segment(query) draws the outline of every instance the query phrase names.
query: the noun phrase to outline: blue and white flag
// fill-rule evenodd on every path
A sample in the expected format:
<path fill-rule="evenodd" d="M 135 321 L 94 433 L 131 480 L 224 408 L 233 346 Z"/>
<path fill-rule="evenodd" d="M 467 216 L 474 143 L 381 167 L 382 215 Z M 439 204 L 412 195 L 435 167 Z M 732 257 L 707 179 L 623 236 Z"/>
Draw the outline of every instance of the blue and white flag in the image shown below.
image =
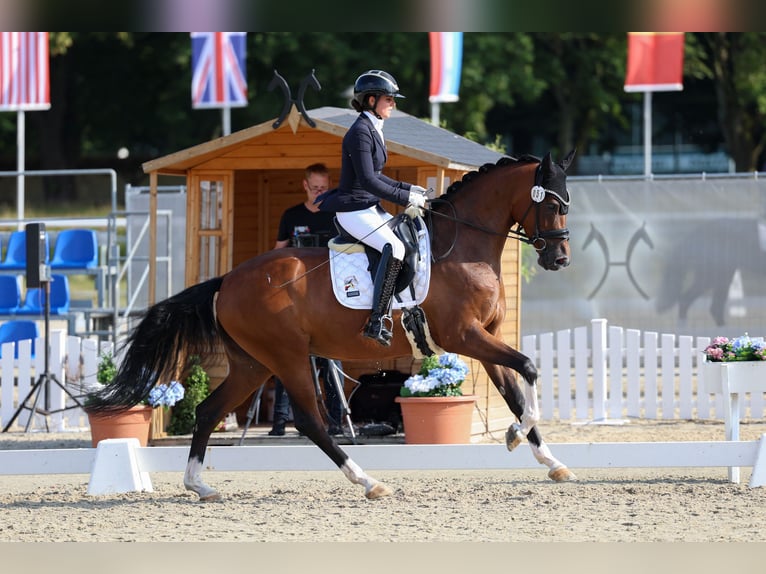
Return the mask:
<path fill-rule="evenodd" d="M 429 39 L 431 54 L 431 75 L 429 101 L 433 103 L 446 102 L 455 102 L 459 99 L 458 94 L 461 74 L 462 60 L 462 47 L 463 41 L 462 32 L 429 32 Z"/>
<path fill-rule="evenodd" d="M 245 62 L 246 56 L 246 32 L 191 32 L 192 50 L 192 107 L 196 109 L 203 108 L 247 107 L 247 87 Z"/>

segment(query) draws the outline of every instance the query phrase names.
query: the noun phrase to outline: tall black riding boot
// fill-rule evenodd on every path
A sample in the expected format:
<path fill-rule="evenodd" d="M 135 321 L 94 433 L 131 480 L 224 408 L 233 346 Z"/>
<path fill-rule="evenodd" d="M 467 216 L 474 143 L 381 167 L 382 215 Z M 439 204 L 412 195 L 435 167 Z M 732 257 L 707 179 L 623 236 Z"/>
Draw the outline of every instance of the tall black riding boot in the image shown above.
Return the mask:
<path fill-rule="evenodd" d="M 381 257 L 374 280 L 372 311 L 370 318 L 364 330 L 364 336 L 377 340 L 382 346 L 390 346 L 392 336 L 393 322 L 389 313 L 396 280 L 403 263 L 393 257 L 391 245 L 387 243 L 382 252 Z"/>

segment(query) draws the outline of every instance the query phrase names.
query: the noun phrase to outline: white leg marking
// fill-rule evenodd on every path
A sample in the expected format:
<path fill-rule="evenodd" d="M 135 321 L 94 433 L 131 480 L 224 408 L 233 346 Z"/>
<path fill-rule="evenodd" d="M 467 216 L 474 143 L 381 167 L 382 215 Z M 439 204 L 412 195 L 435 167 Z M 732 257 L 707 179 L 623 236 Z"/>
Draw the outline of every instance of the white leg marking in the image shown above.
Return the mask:
<path fill-rule="evenodd" d="M 538 462 L 547 466 L 551 471 L 566 466 L 555 458 L 548 447 L 543 441 L 539 447 L 530 442 L 529 445 L 535 458 Z"/>
<path fill-rule="evenodd" d="M 521 425 L 521 433 L 526 437 L 533 426 L 535 426 L 539 420 L 539 413 L 537 395 L 537 389 L 536 384 L 531 385 L 523 381 L 524 387 L 525 403 L 525 407 L 520 421 Z"/>
<path fill-rule="evenodd" d="M 366 474 L 354 461 L 348 458 L 341 468 L 343 473 L 352 483 L 362 485 L 365 489 L 365 493 L 368 493 L 374 486 L 378 484 L 378 481 Z"/>
<path fill-rule="evenodd" d="M 201 480 L 202 467 L 202 463 L 195 458 L 197 457 L 193 457 L 188 461 L 184 476 L 184 484 L 186 489 L 196 492 L 199 496 L 201 500 L 216 500 L 220 498 L 218 492 L 207 485 Z"/>

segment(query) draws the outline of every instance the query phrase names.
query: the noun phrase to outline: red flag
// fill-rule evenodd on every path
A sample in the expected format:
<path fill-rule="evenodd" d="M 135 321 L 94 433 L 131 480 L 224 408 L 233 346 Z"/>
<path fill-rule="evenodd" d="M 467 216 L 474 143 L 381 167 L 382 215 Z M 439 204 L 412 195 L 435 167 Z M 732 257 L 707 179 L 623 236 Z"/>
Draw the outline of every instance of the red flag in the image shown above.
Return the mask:
<path fill-rule="evenodd" d="M 45 110 L 50 109 L 48 32 L 1 32 L 0 37 L 0 111 L 20 111 Z"/>
<path fill-rule="evenodd" d="M 643 33 L 628 33 L 628 54 L 626 78 L 624 88 L 626 92 L 671 91 L 682 90 L 684 39 L 684 33 Z"/>

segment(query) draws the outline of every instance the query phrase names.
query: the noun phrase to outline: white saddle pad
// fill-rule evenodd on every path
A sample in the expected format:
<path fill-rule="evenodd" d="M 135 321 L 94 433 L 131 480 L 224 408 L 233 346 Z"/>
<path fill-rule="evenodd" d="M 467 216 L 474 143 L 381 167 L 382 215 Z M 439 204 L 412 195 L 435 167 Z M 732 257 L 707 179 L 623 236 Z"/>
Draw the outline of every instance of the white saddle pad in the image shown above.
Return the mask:
<path fill-rule="evenodd" d="M 372 305 L 373 284 L 368 267 L 368 260 L 365 253 L 343 253 L 330 250 L 330 271 L 334 294 L 337 300 L 346 307 L 356 309 L 370 309 Z M 428 292 L 430 280 L 430 242 L 426 227 L 422 220 L 417 220 L 420 255 L 412 285 L 414 289 L 414 298 L 409 286 L 393 298 L 393 309 L 408 307 L 421 303 L 425 298 Z"/>

